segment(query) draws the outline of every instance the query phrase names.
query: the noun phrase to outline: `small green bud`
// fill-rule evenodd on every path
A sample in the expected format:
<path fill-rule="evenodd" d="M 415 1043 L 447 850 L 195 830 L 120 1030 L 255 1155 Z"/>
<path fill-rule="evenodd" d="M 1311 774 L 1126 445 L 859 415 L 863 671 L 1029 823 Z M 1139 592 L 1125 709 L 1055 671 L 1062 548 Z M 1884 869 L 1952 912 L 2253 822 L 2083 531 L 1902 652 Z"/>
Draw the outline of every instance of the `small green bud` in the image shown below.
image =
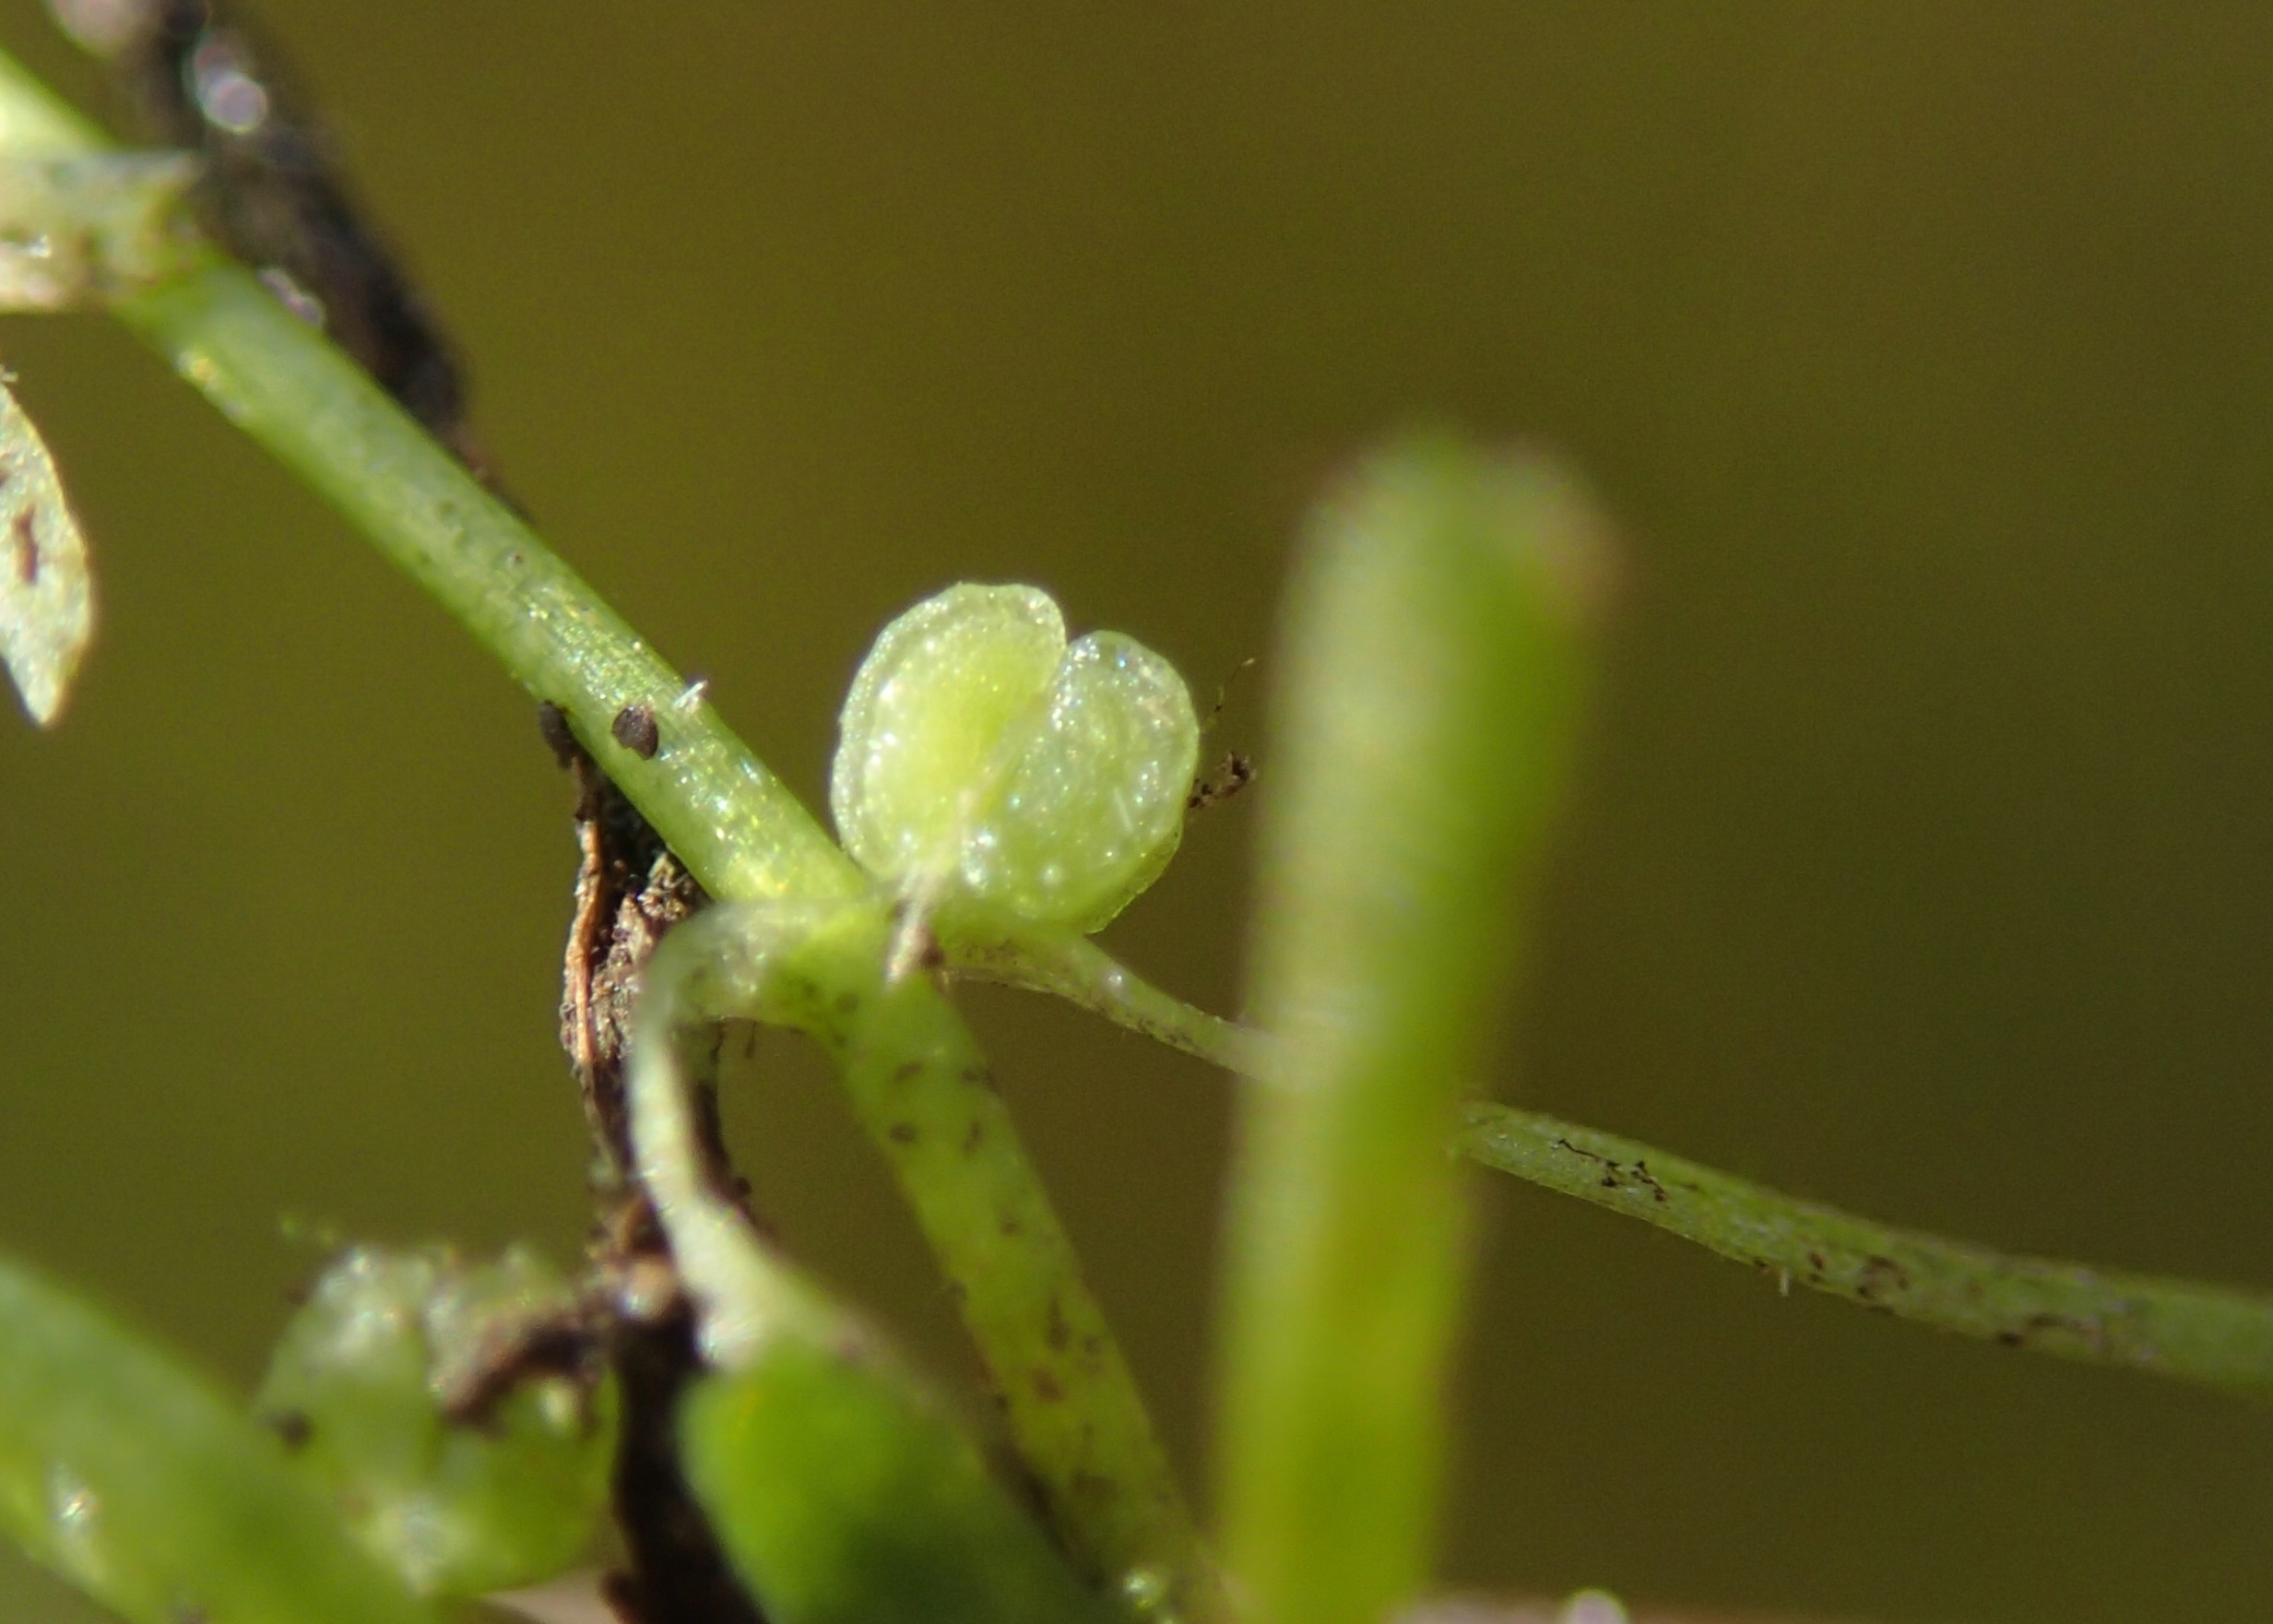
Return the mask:
<path fill-rule="evenodd" d="M 831 806 L 847 850 L 868 871 L 911 893 L 963 894 L 1029 919 L 1099 930 L 1154 880 L 1178 847 L 1197 757 L 1199 728 L 1184 681 L 1163 658 L 1118 633 L 1092 633 L 1068 645 L 1057 604 L 1035 587 L 962 584 L 917 605 L 886 626 L 858 670 L 842 713 Z"/>
<path fill-rule="evenodd" d="M 280 1340 L 256 1404 L 261 1417 L 283 1437 L 298 1462 L 330 1492 L 360 1540 L 424 1594 L 470 1595 L 541 1581 L 562 1571 L 582 1551 L 607 1495 L 614 1430 L 614 1391 L 575 1357 L 560 1357 L 573 1319 L 574 1298 L 557 1274 L 530 1252 L 515 1248 L 495 1263 L 469 1264 L 446 1248 L 400 1251 L 357 1247 L 328 1267 Z"/>

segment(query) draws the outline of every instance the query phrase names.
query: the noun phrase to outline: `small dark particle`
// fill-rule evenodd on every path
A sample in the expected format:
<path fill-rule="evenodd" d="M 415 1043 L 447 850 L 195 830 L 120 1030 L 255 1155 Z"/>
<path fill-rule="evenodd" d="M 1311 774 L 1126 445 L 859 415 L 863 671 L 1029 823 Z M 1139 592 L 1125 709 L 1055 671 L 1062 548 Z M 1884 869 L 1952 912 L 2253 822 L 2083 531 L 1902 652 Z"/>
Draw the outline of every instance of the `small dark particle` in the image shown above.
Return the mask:
<path fill-rule="evenodd" d="M 1252 758 L 1241 753 L 1234 752 L 1228 753 L 1211 773 L 1195 780 L 1187 798 L 1188 816 L 1235 798 L 1253 782 L 1256 771 Z"/>
<path fill-rule="evenodd" d="M 643 759 L 653 759 L 659 749 L 659 729 L 653 707 L 643 701 L 627 705 L 617 713 L 610 726 L 611 735 L 619 744 Z"/>
<path fill-rule="evenodd" d="M 307 1445 L 313 1436 L 313 1422 L 305 1413 L 296 1410 L 277 1412 L 263 1418 L 289 1451 L 297 1452 Z"/>
<path fill-rule="evenodd" d="M 906 1145 L 915 1144 L 919 1137 L 919 1132 L 914 1124 L 906 1122 L 897 1122 L 890 1125 L 887 1131 L 887 1137 L 895 1144 Z"/>

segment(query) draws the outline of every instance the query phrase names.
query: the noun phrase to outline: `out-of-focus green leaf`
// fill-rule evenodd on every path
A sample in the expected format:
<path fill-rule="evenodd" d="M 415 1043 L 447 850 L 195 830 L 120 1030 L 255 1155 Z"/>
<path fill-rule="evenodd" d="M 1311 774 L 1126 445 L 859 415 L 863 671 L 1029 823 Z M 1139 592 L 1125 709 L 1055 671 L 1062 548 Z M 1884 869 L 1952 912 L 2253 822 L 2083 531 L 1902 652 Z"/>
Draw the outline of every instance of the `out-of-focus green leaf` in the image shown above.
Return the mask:
<path fill-rule="evenodd" d="M 769 1343 L 748 1366 L 706 1381 L 688 1400 L 680 1428 L 688 1474 L 735 1565 L 774 1624 L 1107 1624 L 1122 1615 L 1081 1583 L 1029 1518 L 992 1478 L 977 1451 L 949 1418 L 923 1401 L 905 1376 L 868 1356 L 786 1338 Z"/>
<path fill-rule="evenodd" d="M 292 1470 L 278 1441 L 193 1375 L 78 1300 L 18 1265 L 0 1261 L 0 1525 L 36 1558 L 136 1624 L 439 1624 L 439 1618 L 359 1547 L 316 1489 Z"/>
<path fill-rule="evenodd" d="M 578 1350 L 573 1291 L 555 1271 L 528 1251 L 515 1249 L 497 1261 L 474 1264 L 445 1247 L 397 1251 L 358 1246 L 330 1265 L 280 1340 L 256 1405 L 261 1417 L 293 1449 L 297 1464 L 325 1485 L 363 1542 L 423 1594 L 474 1595 L 538 1583 L 562 1572 L 583 1552 L 607 1499 L 614 1438 L 615 1391 L 590 1353 Z"/>

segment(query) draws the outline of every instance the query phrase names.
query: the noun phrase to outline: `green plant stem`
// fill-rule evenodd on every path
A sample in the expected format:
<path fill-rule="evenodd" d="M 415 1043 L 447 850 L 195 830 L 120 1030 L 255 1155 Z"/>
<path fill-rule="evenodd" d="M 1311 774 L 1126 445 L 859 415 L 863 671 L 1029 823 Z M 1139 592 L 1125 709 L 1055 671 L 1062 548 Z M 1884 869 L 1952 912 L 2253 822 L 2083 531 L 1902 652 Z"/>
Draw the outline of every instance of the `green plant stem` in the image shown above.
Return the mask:
<path fill-rule="evenodd" d="M 185 271 L 113 302 L 112 311 L 235 423 L 333 503 L 375 546 L 440 603 L 535 696 L 562 707 L 580 740 L 705 888 L 719 901 L 858 899 L 867 883 L 816 821 L 668 664 L 565 563 L 332 345 L 292 315 L 248 272 L 207 255 Z M 1190 1525 L 1137 1393 L 1033 1169 L 997 1100 L 989 1161 L 910 1160 L 872 1110 L 863 1109 L 943 1261 L 999 1251 L 998 1208 L 1013 1194 L 1033 1252 L 1058 1272 L 1047 1292 L 1022 1274 L 958 1274 L 964 1316 L 988 1368 L 1010 1381 L 1059 1330 L 1053 1302 L 1102 1346 L 1099 1381 L 1114 1390 L 1096 1424 L 1104 1447 L 1080 1456 L 1081 1471 L 1112 1485 L 1067 1500 L 1065 1531 L 1088 1563 L 1113 1571 L 1149 1566 L 1186 1578 L 1197 1559 Z M 65 154 L 110 149 L 102 134 L 0 52 L 0 152 Z M 1085 1425 L 1086 1393 L 1054 1406 L 1047 1426 L 1016 1433 L 1044 1481 L 1071 1481 L 1071 1468 L 1050 1452 Z M 650 760 L 615 742 L 611 722 L 634 703 L 654 708 L 661 746 Z M 1133 1536 L 1121 1520 L 1091 1525 L 1090 1507 L 1172 1507 Z M 934 1034 L 975 1054 L 960 1019 L 941 1003 Z M 960 1085 L 928 1068 L 909 1094 Z M 1013 1428 L 1032 1406 L 1012 1405 Z"/>
<path fill-rule="evenodd" d="M 687 704 L 688 685 L 576 574 L 408 416 L 350 360 L 294 316 L 246 270 L 206 254 L 188 269 L 114 301 L 112 310 L 238 426 L 329 500 L 387 557 L 437 600 L 535 697 L 561 705 L 585 745 L 716 897 L 850 896 L 861 886 L 856 871 L 811 815 L 699 697 Z M 4 53 L 0 55 L 0 152 L 58 154 L 107 150 L 111 143 Z M 651 761 L 615 742 L 613 718 L 634 703 L 654 707 L 661 745 Z"/>
<path fill-rule="evenodd" d="M 2016 1255 L 1884 1224 L 1782 1193 L 1630 1140 L 1497 1103 L 1470 1101 L 1454 1143 L 1462 1153 L 1489 1168 L 1645 1222 L 1789 1284 L 1830 1294 L 1896 1318 L 2018 1348 L 2156 1374 L 2256 1398 L 2273 1400 L 2273 1296 L 2181 1279 L 2118 1273 L 2068 1262 Z M 1032 931 L 1015 938 L 953 949 L 954 967 L 970 976 L 1059 996 L 1232 1073 L 1249 1073 L 1263 1063 L 1263 1035 L 1182 1002 L 1124 967 L 1089 941 Z"/>
<path fill-rule="evenodd" d="M 715 897 L 741 899 L 855 895 L 862 881 L 814 820 L 701 697 L 568 566 L 425 434 L 344 355 L 314 336 L 242 268 L 215 264 L 120 302 L 116 312 L 235 423 L 307 480 L 474 635 L 536 697 L 562 707 L 583 743 Z M 618 743 L 610 733 L 614 717 L 633 704 L 653 708 L 661 742 L 650 760 Z"/>
<path fill-rule="evenodd" d="M 2189 1282 L 2115 1273 L 2068 1262 L 2001 1254 L 1971 1244 L 1876 1223 L 1782 1193 L 1617 1136 L 1485 1102 L 1473 1102 L 1457 1144 L 1478 1162 L 1655 1226 L 1773 1276 L 1783 1289 L 1795 1283 L 1902 1319 L 2056 1357 L 2151 1371 L 2262 1399 L 2273 1398 L 2273 1298 Z"/>

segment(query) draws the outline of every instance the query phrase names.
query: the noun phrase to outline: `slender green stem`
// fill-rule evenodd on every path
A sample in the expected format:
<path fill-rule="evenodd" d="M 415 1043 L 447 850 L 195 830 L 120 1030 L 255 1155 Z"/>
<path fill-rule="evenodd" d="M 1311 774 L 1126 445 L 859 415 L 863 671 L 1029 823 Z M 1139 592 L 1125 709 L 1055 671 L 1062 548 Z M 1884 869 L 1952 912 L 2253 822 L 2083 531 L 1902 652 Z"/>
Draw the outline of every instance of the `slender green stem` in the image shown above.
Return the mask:
<path fill-rule="evenodd" d="M 694 1305 L 703 1349 L 714 1369 L 681 1409 L 679 1431 L 690 1478 L 755 1599 L 782 1624 L 888 1624 L 892 1620 L 981 1619 L 1024 1624 L 1105 1624 L 1120 1614 L 1081 1581 L 1035 1524 L 992 1480 L 971 1440 L 848 1312 L 789 1264 L 713 1179 L 681 1043 L 722 1018 L 750 1015 L 831 1031 L 856 1073 L 886 1063 L 911 1147 L 923 1131 L 957 1128 L 940 1115 L 953 1094 L 925 1083 L 933 1053 L 898 1021 L 874 968 L 891 927 L 881 907 L 862 902 L 721 904 L 671 932 L 651 960 L 629 1068 L 631 1121 L 639 1168 Z M 1071 1470 L 1121 1465 L 1055 1437 L 1027 1448 L 1058 1510 Z M 1012 1247 L 991 1261 L 1004 1274 L 1030 1274 L 1033 1254 Z M 1120 1393 L 1066 1394 L 1069 1403 L 1132 1398 L 1123 1373 Z M 1094 1560 L 1126 1555 L 1074 1547 Z"/>
<path fill-rule="evenodd" d="M 380 551 L 428 591 L 534 695 L 562 707 L 579 738 L 704 887 L 719 901 L 853 902 L 867 883 L 811 815 L 681 678 L 561 560 L 327 341 L 295 318 L 248 273 L 207 255 L 187 270 L 114 302 L 113 310 L 234 422 L 335 504 Z M 989 1148 L 982 1157 L 911 1156 L 879 1099 L 874 1073 L 892 1078 L 899 1061 L 863 1051 L 846 1065 L 855 1097 L 964 1297 L 964 1314 L 987 1365 L 1002 1379 L 1012 1420 L 1037 1474 L 1056 1487 L 1061 1532 L 1102 1571 L 1160 1567 L 1185 1580 L 1196 1565 L 1196 1543 L 1135 1388 L 998 1096 L 965 1073 L 985 1070 L 961 1021 L 934 995 L 911 1039 L 924 1042 L 909 1107 L 981 1125 Z M 63 154 L 106 149 L 104 136 L 0 53 L 0 150 Z M 617 743 L 610 724 L 633 704 L 654 710 L 660 745 L 651 757 Z M 1036 1390 L 1036 1373 L 1052 1370 L 1071 1334 L 1086 1375 L 1060 1381 L 1056 1400 Z M 1031 1268 L 995 1269 L 1005 1251 L 1024 1256 Z M 1021 1227 L 1022 1244 L 1001 1230 L 1008 1213 Z"/>
<path fill-rule="evenodd" d="M 978 915 L 959 906 L 941 910 L 933 924 L 952 971 L 969 978 L 1055 995 L 1166 1046 L 1243 1075 L 1257 1075 L 1264 1040 L 1260 1033 L 1200 1010 L 1142 979 L 1088 938 L 1062 927 L 1036 924 L 992 912 Z"/>
<path fill-rule="evenodd" d="M 812 818 L 690 686 L 513 513 L 504 508 L 341 353 L 321 341 L 243 269 L 217 264 L 120 302 L 116 312 L 233 421 L 319 491 L 460 622 L 536 697 L 559 705 L 595 757 L 701 882 L 719 898 L 850 896 L 860 885 L 855 870 Z M 659 742 L 651 758 L 616 742 L 610 724 L 625 707 L 645 705 L 655 714 Z"/>
<path fill-rule="evenodd" d="M 1902 1319 L 2058 1357 L 2149 1371 L 2264 1399 L 2273 1398 L 2273 1298 L 2191 1282 L 2115 1273 L 2068 1262 L 2003 1254 L 1964 1242 L 1888 1226 L 1790 1196 L 1626 1139 L 1497 1105 L 1474 1102 L 1457 1142 L 1464 1153 L 1488 1166 L 1643 1221 L 1773 1275 L 1782 1289 L 1798 1284 Z"/>
<path fill-rule="evenodd" d="M 535 696 L 560 705 L 586 746 L 713 895 L 724 898 L 850 895 L 860 886 L 857 872 L 818 824 L 688 684 L 521 520 L 483 488 L 347 357 L 296 318 L 248 272 L 207 255 L 187 270 L 114 301 L 112 311 L 242 429 L 330 500 L 379 550 L 436 599 Z M 0 149 L 50 154 L 104 150 L 107 141 L 0 53 Z M 632 705 L 653 708 L 660 744 L 650 760 L 615 741 L 610 724 Z"/>
<path fill-rule="evenodd" d="M 2273 1398 L 2273 1295 L 2012 1254 L 1880 1223 L 1773 1191 L 1633 1141 L 1504 1105 L 1472 1100 L 1454 1143 L 1467 1156 L 1489 1168 L 1641 1220 L 1791 1284 L 1830 1294 L 1903 1320 L 2020 1348 L 2157 1374 L 2259 1398 Z M 1145 981 L 1087 941 L 1036 933 L 953 952 L 955 967 L 974 977 L 1057 995 L 1225 1070 L 1247 1074 L 1263 1065 L 1263 1035 L 1187 1004 Z"/>

